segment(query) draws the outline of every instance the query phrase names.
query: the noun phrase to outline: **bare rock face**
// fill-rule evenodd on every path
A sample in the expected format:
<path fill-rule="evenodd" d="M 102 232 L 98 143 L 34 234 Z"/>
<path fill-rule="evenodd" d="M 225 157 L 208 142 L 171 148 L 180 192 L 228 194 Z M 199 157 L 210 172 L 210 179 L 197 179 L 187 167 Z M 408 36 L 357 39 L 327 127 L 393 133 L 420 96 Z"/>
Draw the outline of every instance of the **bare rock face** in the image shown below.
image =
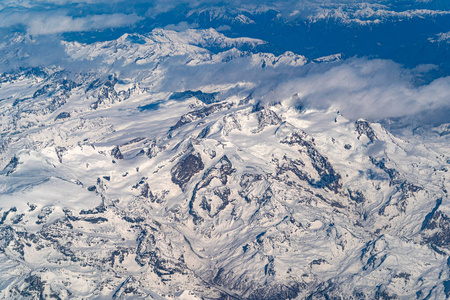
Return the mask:
<path fill-rule="evenodd" d="M 178 162 L 171 170 L 172 182 L 178 185 L 183 190 L 187 184 L 195 174 L 199 172 L 204 169 L 204 165 L 202 161 L 200 153 L 189 153 Z"/>
<path fill-rule="evenodd" d="M 115 158 L 120 160 L 124 158 L 120 150 L 119 146 L 114 147 L 111 151 L 111 155 Z"/>
<path fill-rule="evenodd" d="M 363 134 L 364 135 L 371 141 L 369 142 L 373 142 L 378 139 L 375 133 L 368 122 L 364 120 L 359 120 L 355 122 L 356 130 L 360 138 Z"/>
<path fill-rule="evenodd" d="M 195 223 L 204 219 L 200 215 L 204 214 L 210 217 L 214 217 L 227 207 L 231 200 L 230 198 L 231 190 L 227 185 L 229 176 L 231 176 L 236 170 L 232 168 L 231 162 L 225 154 L 213 167 L 212 167 L 206 171 L 201 181 L 196 184 L 193 194 L 189 203 L 190 211 Z M 221 184 L 213 184 L 213 180 L 218 180 Z M 203 213 L 197 212 L 198 208 L 204 211 Z"/>
<path fill-rule="evenodd" d="M 14 156 L 0 173 L 1 174 L 3 174 L 7 176 L 13 173 L 16 169 L 19 163 L 19 159 L 15 156 Z"/>
<path fill-rule="evenodd" d="M 61 119 L 71 118 L 69 117 L 71 116 L 69 112 L 63 112 L 59 113 L 55 118 L 55 121 Z"/>
<path fill-rule="evenodd" d="M 305 174 L 301 172 L 298 168 L 293 168 L 294 171 L 301 179 L 308 180 L 311 185 L 320 188 L 327 188 L 337 193 L 343 187 L 340 181 L 341 177 L 334 169 L 328 159 L 324 156 L 315 148 L 313 140 L 308 140 L 304 133 L 294 133 L 286 138 L 280 142 L 292 146 L 300 146 L 302 150 L 306 152 L 309 158 L 312 165 L 316 171 L 320 178 L 319 180 L 314 180 L 310 178 Z"/>
<path fill-rule="evenodd" d="M 202 119 L 217 112 L 229 109 L 232 105 L 229 103 L 217 103 L 219 104 L 215 104 L 208 106 L 200 108 L 200 109 L 189 112 L 186 114 L 184 114 L 176 124 L 170 128 L 171 131 L 179 128 L 185 125 Z"/>
<path fill-rule="evenodd" d="M 273 111 L 270 109 L 266 108 L 262 108 L 256 112 L 257 117 L 258 121 L 258 128 L 253 131 L 255 133 L 261 132 L 265 128 L 268 126 L 275 125 L 279 125 L 282 121 L 280 117 Z"/>

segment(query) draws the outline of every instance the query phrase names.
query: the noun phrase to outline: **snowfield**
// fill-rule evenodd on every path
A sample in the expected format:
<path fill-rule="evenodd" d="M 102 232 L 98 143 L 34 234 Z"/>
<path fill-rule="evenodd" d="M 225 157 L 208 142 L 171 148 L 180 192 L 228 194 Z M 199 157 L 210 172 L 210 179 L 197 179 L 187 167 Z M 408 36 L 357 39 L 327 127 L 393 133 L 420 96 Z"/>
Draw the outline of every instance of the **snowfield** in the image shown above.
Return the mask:
<path fill-rule="evenodd" d="M 278 56 L 238 49 L 265 44 L 261 40 L 227 37 L 214 30 L 189 30 L 180 32 L 158 29 L 145 36 L 128 34 L 113 41 L 88 44 L 64 42 L 67 55 L 80 69 L 67 66 L 50 66 L 2 74 L 0 80 L 0 299 L 56 298 L 61 299 L 441 299 L 450 296 L 450 201 L 448 196 L 450 159 L 449 126 L 407 128 L 391 133 L 387 123 L 372 122 L 337 109 L 309 102 L 302 77 L 343 66 L 340 54 L 311 61 L 291 52 Z M 288 87 L 281 84 L 287 77 L 292 81 Z"/>

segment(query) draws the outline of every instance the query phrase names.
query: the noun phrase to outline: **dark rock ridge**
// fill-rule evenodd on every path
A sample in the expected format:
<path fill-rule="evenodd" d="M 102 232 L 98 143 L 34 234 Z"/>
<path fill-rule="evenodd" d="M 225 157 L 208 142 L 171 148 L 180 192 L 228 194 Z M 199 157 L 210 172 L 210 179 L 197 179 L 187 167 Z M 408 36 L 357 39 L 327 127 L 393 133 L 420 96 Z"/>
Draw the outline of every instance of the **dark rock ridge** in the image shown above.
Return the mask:
<path fill-rule="evenodd" d="M 219 103 L 213 105 L 204 107 L 194 111 L 188 113 L 182 116 L 178 122 L 173 126 L 171 127 L 170 131 L 172 131 L 192 122 L 203 119 L 204 118 L 210 115 L 223 110 L 226 110 L 232 107 L 232 104 L 228 103 Z"/>
<path fill-rule="evenodd" d="M 340 182 L 341 177 L 334 169 L 326 157 L 320 154 L 318 150 L 314 146 L 314 142 L 306 140 L 306 134 L 299 132 L 301 133 L 294 133 L 282 140 L 281 143 L 286 144 L 290 146 L 300 146 L 299 151 L 305 151 L 309 157 L 311 161 L 312 165 L 317 172 L 321 179 L 318 181 L 310 179 L 302 172 L 297 168 L 298 164 L 293 168 L 294 172 L 298 175 L 300 179 L 304 180 L 308 180 L 311 185 L 317 188 L 327 188 L 331 190 L 337 194 L 342 187 L 342 185 Z"/>
<path fill-rule="evenodd" d="M 7 176 L 13 173 L 16 169 L 19 163 L 19 160 L 15 155 L 5 167 L 0 174 L 1 175 L 5 175 Z"/>
<path fill-rule="evenodd" d="M 55 121 L 60 119 L 64 119 L 72 117 L 70 116 L 72 115 L 68 112 L 62 112 L 60 113 L 55 117 Z"/>
<path fill-rule="evenodd" d="M 189 153 L 181 159 L 179 161 L 171 170 L 172 182 L 179 186 L 182 189 L 184 189 L 193 176 L 199 172 L 204 169 L 204 165 L 199 153 Z"/>
<path fill-rule="evenodd" d="M 370 141 L 371 142 L 375 142 L 373 141 L 377 140 L 377 136 L 368 122 L 364 120 L 359 120 L 355 122 L 356 130 L 359 135 L 358 139 L 359 138 L 363 135 L 365 135 Z"/>
<path fill-rule="evenodd" d="M 207 212 L 208 217 L 213 217 L 220 213 L 230 202 L 229 198 L 231 193 L 230 189 L 226 186 L 228 182 L 228 177 L 232 175 L 235 171 L 232 167 L 231 161 L 229 160 L 227 156 L 223 156 L 215 165 L 206 171 L 201 181 L 196 184 L 189 204 L 190 210 L 189 212 L 196 222 L 203 220 L 203 218 L 199 216 L 200 212 L 197 213 L 195 207 L 198 207 Z M 222 185 L 210 185 L 214 179 L 218 179 Z M 219 203 L 212 203 L 213 196 L 217 199 Z"/>
<path fill-rule="evenodd" d="M 114 147 L 111 151 L 111 155 L 115 158 L 120 160 L 124 158 L 123 155 L 120 150 L 119 146 Z"/>

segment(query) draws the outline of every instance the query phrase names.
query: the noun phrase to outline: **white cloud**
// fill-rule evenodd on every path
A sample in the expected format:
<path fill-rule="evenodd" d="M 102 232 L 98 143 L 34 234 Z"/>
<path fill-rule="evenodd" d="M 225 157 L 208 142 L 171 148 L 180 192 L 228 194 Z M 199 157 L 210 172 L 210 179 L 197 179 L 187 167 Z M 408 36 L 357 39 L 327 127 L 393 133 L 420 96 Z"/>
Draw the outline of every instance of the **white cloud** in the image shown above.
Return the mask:
<path fill-rule="evenodd" d="M 62 6 L 70 4 L 95 4 L 106 3 L 119 2 L 123 2 L 123 0 L 3 0 L 1 4 L 5 7 L 24 7 L 31 8 L 36 6 L 50 4 Z"/>
<path fill-rule="evenodd" d="M 68 32 L 84 31 L 95 30 L 125 26 L 128 26 L 137 23 L 142 18 L 133 13 L 129 15 L 118 13 L 114 14 L 94 15 L 89 15 L 85 17 L 73 17 L 59 11 L 57 12 L 22 12 L 6 13 L 0 14 L 0 27 L 8 27 L 16 25 L 24 25 L 28 34 L 35 35 L 41 35 Z"/>
<path fill-rule="evenodd" d="M 422 123 L 432 121 L 434 111 L 450 111 L 450 77 L 443 77 L 435 80 L 428 84 L 419 86 L 415 84 L 417 78 L 428 76 L 428 72 L 432 72 L 435 68 L 428 66 L 411 70 L 389 60 L 350 59 L 345 61 L 330 63 L 308 64 L 304 66 L 296 67 L 281 65 L 276 68 L 263 68 L 259 65 L 252 64 L 252 57 L 237 57 L 226 63 L 219 62 L 214 65 L 202 65 L 194 67 L 176 66 L 168 74 L 165 81 L 167 91 L 178 88 L 173 85 L 183 81 L 186 89 L 194 89 L 211 84 L 230 84 L 238 82 L 248 82 L 257 87 L 251 91 L 253 97 L 267 103 L 285 102 L 289 106 L 323 110 L 332 109 L 340 112 L 346 117 L 353 120 L 364 118 L 374 121 L 378 121 L 388 118 L 401 118 L 411 116 L 420 116 Z M 437 122 L 450 122 L 450 115 L 448 115 Z"/>
<path fill-rule="evenodd" d="M 144 16 L 154 17 L 159 14 L 167 12 L 181 5 L 190 8 L 194 11 L 200 11 L 209 10 L 213 12 L 218 9 L 233 11 L 239 14 L 238 10 L 253 12 L 275 9 L 281 12 L 281 15 L 289 19 L 294 18 L 308 19 L 312 22 L 328 19 L 337 19 L 343 22 L 364 25 L 382 22 L 386 20 L 399 20 L 415 18 L 431 17 L 450 13 L 445 9 L 448 5 L 433 1 L 415 1 L 407 6 L 397 1 L 379 0 L 331 0 L 327 1 L 313 0 L 234 0 L 129 0 L 25 0 L 2 0 L 0 4 L 0 9 L 11 8 L 20 8 L 29 10 L 56 9 L 77 7 L 97 9 L 101 6 L 108 9 L 112 12 L 121 13 L 125 7 L 130 13 L 146 7 L 147 11 Z M 241 14 L 241 21 L 252 22 L 245 16 Z M 430 6 L 429 2 L 435 4 Z"/>
<path fill-rule="evenodd" d="M 413 81 L 413 75 L 410 70 L 404 69 L 399 65 L 391 61 L 383 60 L 374 60 L 359 59 L 347 61 L 324 70 L 309 72 L 307 76 L 300 76 L 287 81 L 280 82 L 275 89 L 275 94 L 280 96 L 287 101 L 293 101 L 292 105 L 302 104 L 309 108 L 325 109 L 332 108 L 340 111 L 347 117 L 352 119 L 365 118 L 372 120 L 379 120 L 387 118 L 395 118 L 421 114 L 422 112 L 450 108 L 450 77 L 439 78 L 424 86 L 414 86 Z M 268 101 L 274 101 L 269 97 L 262 95 Z M 299 96 L 293 98 L 295 94 Z M 450 121 L 450 115 L 447 121 Z"/>
<path fill-rule="evenodd" d="M 198 24 L 192 24 L 185 22 L 181 22 L 175 25 L 176 24 L 173 24 L 167 25 L 167 26 L 163 28 L 167 30 L 182 31 L 190 29 L 193 29 L 198 27 Z"/>

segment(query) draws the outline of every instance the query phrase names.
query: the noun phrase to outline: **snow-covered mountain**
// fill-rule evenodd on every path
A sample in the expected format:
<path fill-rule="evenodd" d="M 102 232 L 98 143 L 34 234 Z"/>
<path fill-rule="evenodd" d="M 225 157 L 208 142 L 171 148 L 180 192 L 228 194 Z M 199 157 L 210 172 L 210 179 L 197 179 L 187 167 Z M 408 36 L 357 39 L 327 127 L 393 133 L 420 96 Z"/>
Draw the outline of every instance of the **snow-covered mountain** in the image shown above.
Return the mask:
<path fill-rule="evenodd" d="M 288 80 L 316 74 L 331 69 L 324 77 L 328 86 L 336 68 L 351 78 L 350 68 L 339 62 L 340 55 L 312 60 L 290 52 L 279 55 L 237 49 L 262 45 L 264 41 L 245 38 L 228 38 L 214 30 L 189 30 L 181 32 L 158 29 L 146 35 L 126 34 L 116 40 L 89 44 L 66 42 L 61 43 L 67 56 L 66 63 L 4 73 L 0 79 L 1 148 L 0 153 L 0 297 L 6 299 L 137 299 L 444 299 L 450 295 L 449 263 L 450 247 L 449 172 L 449 125 L 444 123 L 437 127 L 419 127 L 409 134 L 394 135 L 383 124 L 348 116 L 334 108 L 311 104 L 300 84 L 279 88 Z M 447 82 L 437 81 L 432 88 L 444 86 Z"/>

